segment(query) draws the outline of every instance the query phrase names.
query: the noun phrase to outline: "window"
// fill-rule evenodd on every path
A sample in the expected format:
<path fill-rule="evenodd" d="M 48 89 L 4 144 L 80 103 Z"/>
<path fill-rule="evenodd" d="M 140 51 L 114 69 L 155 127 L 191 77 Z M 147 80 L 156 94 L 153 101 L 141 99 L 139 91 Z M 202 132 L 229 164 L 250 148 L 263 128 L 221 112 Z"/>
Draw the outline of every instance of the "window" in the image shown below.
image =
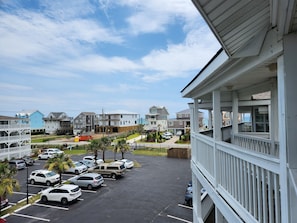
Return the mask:
<path fill-rule="evenodd" d="M 269 122 L 268 107 L 256 107 L 258 108 L 254 108 L 254 120 L 255 118 L 254 127 L 254 131 L 257 132 L 269 132 Z"/>

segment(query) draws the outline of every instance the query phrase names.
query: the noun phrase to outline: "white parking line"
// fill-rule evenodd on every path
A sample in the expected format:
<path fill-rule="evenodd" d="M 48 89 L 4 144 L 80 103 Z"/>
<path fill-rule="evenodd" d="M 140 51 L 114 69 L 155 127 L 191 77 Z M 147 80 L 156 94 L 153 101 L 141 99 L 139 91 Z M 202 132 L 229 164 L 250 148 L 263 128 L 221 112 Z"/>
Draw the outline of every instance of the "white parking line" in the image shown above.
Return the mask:
<path fill-rule="evenodd" d="M 32 185 L 34 184 L 30 184 L 27 186 L 33 187 L 46 188 L 48 186 L 42 185 L 34 185 L 36 184 Z"/>
<path fill-rule="evenodd" d="M 20 203 L 26 200 L 28 198 L 24 198 L 24 199 L 18 201 L 17 203 Z M 31 199 L 32 197 L 33 196 L 29 196 L 28 199 Z"/>
<path fill-rule="evenodd" d="M 85 199 L 80 198 L 76 199 L 79 201 L 83 201 Z"/>
<path fill-rule="evenodd" d="M 82 192 L 91 193 L 97 193 L 97 191 L 91 190 L 81 190 Z"/>
<path fill-rule="evenodd" d="M 193 207 L 187 206 L 188 205 L 178 204 L 179 207 L 185 208 L 193 210 Z"/>
<path fill-rule="evenodd" d="M 167 217 L 177 220 L 188 223 L 192 223 L 193 222 L 180 218 L 170 215 L 167 215 Z"/>
<path fill-rule="evenodd" d="M 64 210 L 68 211 L 70 209 L 68 208 L 62 207 L 49 205 L 43 204 L 35 203 L 32 205 L 37 206 L 44 207 L 53 208 L 57 209 Z"/>
<path fill-rule="evenodd" d="M 1 209 L 1 211 L 4 211 L 10 208 L 11 207 L 13 206 L 11 204 L 13 203 L 9 203 L 9 205 L 4 208 Z M 13 205 L 15 205 L 14 203 Z"/>
<path fill-rule="evenodd" d="M 51 220 L 49 219 L 41 218 L 27 215 L 15 213 L 12 213 L 12 215 L 23 217 L 32 219 L 36 219 L 37 220 L 49 222 Z"/>

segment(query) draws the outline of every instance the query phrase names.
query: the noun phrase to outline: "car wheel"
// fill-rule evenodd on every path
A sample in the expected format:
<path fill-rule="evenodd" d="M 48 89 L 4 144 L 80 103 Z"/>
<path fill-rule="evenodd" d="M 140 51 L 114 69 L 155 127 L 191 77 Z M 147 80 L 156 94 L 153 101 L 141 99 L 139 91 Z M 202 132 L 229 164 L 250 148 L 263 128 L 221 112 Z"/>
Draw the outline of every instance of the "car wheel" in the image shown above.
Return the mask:
<path fill-rule="evenodd" d="M 114 179 L 116 179 L 116 174 L 112 173 L 114 174 L 111 174 L 111 178 Z"/>
<path fill-rule="evenodd" d="M 62 204 L 65 205 L 69 202 L 68 201 L 67 198 L 62 198 L 61 201 Z"/>
<path fill-rule="evenodd" d="M 48 200 L 46 196 L 42 196 L 41 199 L 42 202 L 47 202 Z"/>
<path fill-rule="evenodd" d="M 50 181 L 46 181 L 46 185 L 49 186 L 51 186 L 51 182 Z"/>
<path fill-rule="evenodd" d="M 88 190 L 92 190 L 93 189 L 92 185 L 89 184 L 87 187 Z"/>
<path fill-rule="evenodd" d="M 35 184 L 35 180 L 33 179 L 31 179 L 30 182 L 33 186 Z"/>
<path fill-rule="evenodd" d="M 78 175 L 79 174 L 78 170 L 75 170 L 75 174 Z"/>

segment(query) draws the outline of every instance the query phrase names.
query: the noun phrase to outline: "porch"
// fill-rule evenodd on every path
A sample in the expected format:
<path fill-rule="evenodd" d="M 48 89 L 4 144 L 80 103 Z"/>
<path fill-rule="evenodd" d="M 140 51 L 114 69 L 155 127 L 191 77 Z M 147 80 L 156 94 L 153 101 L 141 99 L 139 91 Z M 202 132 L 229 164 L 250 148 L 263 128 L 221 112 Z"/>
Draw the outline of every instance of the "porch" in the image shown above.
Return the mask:
<path fill-rule="evenodd" d="M 234 135 L 234 142 L 230 143 L 222 141 L 216 141 L 211 137 L 198 133 L 194 133 L 191 137 L 192 143 L 196 149 L 192 151 L 192 165 L 193 172 L 207 190 L 210 197 L 216 202 L 216 206 L 221 210 L 227 207 L 243 222 L 281 222 L 280 196 L 280 180 L 279 175 L 280 165 L 280 161 L 278 156 L 273 149 L 275 143 L 268 139 L 252 136 L 250 133 L 246 135 L 242 133 Z M 266 149 L 261 149 L 263 144 Z"/>

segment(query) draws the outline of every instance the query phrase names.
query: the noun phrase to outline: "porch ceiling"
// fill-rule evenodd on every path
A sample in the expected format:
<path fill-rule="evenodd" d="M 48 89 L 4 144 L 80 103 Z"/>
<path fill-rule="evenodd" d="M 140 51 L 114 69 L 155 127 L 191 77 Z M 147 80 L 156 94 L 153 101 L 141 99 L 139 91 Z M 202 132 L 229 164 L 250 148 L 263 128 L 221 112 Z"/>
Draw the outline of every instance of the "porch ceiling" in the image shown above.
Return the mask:
<path fill-rule="evenodd" d="M 261 35 L 261 32 L 265 33 L 269 29 L 277 27 L 280 36 L 297 31 L 297 19 L 296 0 L 251 0 L 247 1 L 229 0 L 192 0 L 192 1 L 210 27 L 225 51 L 230 56 L 235 56 L 247 46 L 252 42 L 256 42 L 261 43 L 264 39 L 264 35 Z M 254 49 L 248 53 L 252 55 L 258 52 L 260 46 L 257 46 L 258 49 Z"/>
<path fill-rule="evenodd" d="M 215 56 L 196 76 L 181 92 L 183 97 L 190 98 L 198 98 L 207 101 L 211 100 L 213 90 L 220 90 L 222 101 L 231 101 L 232 91 L 238 91 L 240 99 L 251 98 L 251 94 L 259 93 L 270 90 L 267 86 L 271 86 L 271 82 L 276 80 L 277 74 L 277 66 L 276 68 L 277 57 L 282 51 L 282 45 L 281 41 L 284 35 L 297 31 L 297 13 L 296 4 L 297 0 L 249 0 L 245 1 L 233 0 L 192 0 L 192 1 L 211 29 L 221 44 L 223 50 L 218 52 Z"/>

